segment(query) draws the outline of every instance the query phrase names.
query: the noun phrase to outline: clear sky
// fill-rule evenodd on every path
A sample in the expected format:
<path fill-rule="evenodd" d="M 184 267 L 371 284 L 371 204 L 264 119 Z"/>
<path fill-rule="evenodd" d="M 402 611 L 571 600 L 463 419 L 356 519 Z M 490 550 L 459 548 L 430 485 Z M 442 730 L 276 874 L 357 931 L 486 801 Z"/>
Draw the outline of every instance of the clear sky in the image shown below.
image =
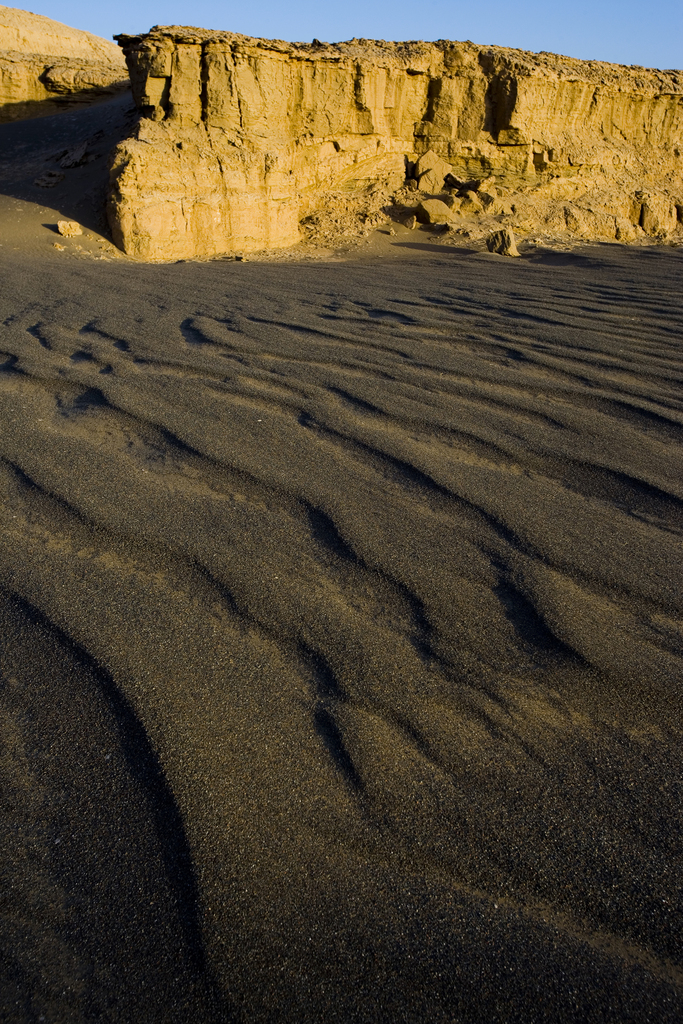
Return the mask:
<path fill-rule="evenodd" d="M 535 51 L 544 50 L 585 59 L 595 59 L 669 69 L 683 67 L 683 0 L 659 0 L 654 4 L 627 0 L 487 0 L 480 2 L 469 0 L 352 0 L 334 3 L 319 0 L 248 0 L 242 3 L 219 3 L 214 0 L 114 0 L 110 3 L 87 0 L 32 0 L 21 7 L 108 38 L 119 32 L 135 33 L 148 30 L 153 24 L 179 24 L 234 31 L 250 35 L 308 42 L 315 38 L 330 42 L 360 37 L 396 40 L 444 38 L 515 47 Z"/>

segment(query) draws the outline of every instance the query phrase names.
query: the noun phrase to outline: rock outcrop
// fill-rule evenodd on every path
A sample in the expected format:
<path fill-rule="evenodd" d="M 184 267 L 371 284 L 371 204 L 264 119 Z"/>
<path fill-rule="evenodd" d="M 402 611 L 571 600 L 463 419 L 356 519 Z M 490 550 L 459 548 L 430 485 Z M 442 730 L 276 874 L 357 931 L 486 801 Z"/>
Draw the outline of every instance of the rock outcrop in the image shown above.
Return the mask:
<path fill-rule="evenodd" d="M 370 223 L 388 210 L 392 195 L 397 220 L 415 214 L 420 221 L 449 221 L 456 230 L 483 235 L 502 225 L 522 231 L 541 230 L 578 237 L 628 240 L 677 232 L 683 212 L 683 74 L 447 41 L 391 43 L 358 40 L 337 44 L 294 44 L 184 27 L 156 27 L 144 36 L 119 36 L 141 117 L 134 135 L 117 146 L 111 169 L 109 216 L 115 242 L 128 253 L 143 258 L 175 259 L 296 244 L 307 227 L 333 229 L 354 214 Z"/>
<path fill-rule="evenodd" d="M 52 113 L 64 107 L 88 102 L 128 85 L 125 62 L 119 49 L 116 45 L 89 33 L 73 29 L 44 17 L 21 10 L 0 6 L 0 122 Z"/>

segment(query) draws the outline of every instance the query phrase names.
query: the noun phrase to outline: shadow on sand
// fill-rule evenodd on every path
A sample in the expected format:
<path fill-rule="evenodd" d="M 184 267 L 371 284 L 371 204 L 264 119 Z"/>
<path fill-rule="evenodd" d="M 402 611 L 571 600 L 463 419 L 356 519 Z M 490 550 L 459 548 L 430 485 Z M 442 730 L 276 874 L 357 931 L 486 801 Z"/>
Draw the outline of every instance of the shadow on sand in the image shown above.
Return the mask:
<path fill-rule="evenodd" d="M 111 99 L 83 108 L 33 119 L 0 124 L 0 194 L 18 200 L 56 209 L 65 219 L 77 220 L 84 228 L 110 236 L 105 213 L 106 193 L 108 181 L 108 155 L 117 143 L 129 135 L 137 117 L 130 93 L 126 91 Z M 65 152 L 84 142 L 88 144 L 82 165 L 71 168 L 60 166 Z M 56 183 L 51 187 L 42 187 L 35 182 L 45 178 L 46 172 Z M 41 225 L 53 230 L 52 223 Z"/>

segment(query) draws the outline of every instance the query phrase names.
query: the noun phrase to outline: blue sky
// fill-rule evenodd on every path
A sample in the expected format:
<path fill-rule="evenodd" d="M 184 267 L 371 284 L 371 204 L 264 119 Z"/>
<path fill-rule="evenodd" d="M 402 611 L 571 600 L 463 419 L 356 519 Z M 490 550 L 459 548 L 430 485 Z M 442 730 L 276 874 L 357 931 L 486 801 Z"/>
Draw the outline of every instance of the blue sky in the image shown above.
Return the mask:
<path fill-rule="evenodd" d="M 487 0 L 483 3 L 440 0 L 349 0 L 339 3 L 256 0 L 240 4 L 217 3 L 212 0 L 195 0 L 192 4 L 169 0 L 115 0 L 109 5 L 88 0 L 33 0 L 23 8 L 108 38 L 117 32 L 144 32 L 154 24 L 188 24 L 292 41 L 309 41 L 314 37 L 331 42 L 357 37 L 393 39 L 469 39 L 476 43 L 504 45 L 535 51 L 546 50 L 585 59 L 596 59 L 668 69 L 683 68 L 683 0 L 660 0 L 652 5 L 630 0 L 568 0 L 563 4 L 548 0 Z"/>

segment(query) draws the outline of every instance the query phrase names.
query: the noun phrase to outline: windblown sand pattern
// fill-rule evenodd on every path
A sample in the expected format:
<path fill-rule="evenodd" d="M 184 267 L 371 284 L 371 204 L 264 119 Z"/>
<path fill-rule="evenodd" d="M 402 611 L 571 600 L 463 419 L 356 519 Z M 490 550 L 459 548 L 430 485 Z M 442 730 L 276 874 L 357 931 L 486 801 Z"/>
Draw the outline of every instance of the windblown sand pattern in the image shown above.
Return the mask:
<path fill-rule="evenodd" d="M 612 1022 L 679 1021 L 683 1012 L 681 948 L 681 753 L 683 456 L 683 255 L 675 250 L 602 247 L 509 260 L 445 249 L 394 262 L 321 264 L 210 263 L 155 266 L 42 258 L 0 248 L 0 594 L 3 757 L 2 865 L 13 874 L 3 910 L 3 1019 L 66 1021 Z"/>

